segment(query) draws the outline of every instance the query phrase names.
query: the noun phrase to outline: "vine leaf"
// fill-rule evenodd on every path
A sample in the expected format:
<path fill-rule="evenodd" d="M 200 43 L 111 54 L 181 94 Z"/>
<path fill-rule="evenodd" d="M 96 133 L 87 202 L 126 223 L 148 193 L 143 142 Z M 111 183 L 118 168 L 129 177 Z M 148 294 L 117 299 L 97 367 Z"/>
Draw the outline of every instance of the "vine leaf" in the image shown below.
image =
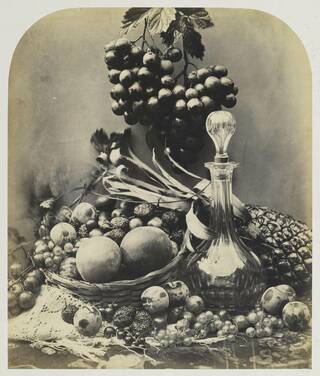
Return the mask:
<path fill-rule="evenodd" d="M 215 26 L 211 19 L 210 15 L 208 13 L 205 9 L 206 8 L 177 8 L 177 12 L 178 11 L 184 14 L 184 15 L 188 17 L 188 20 L 193 27 L 201 29 L 204 29 Z"/>
<path fill-rule="evenodd" d="M 125 12 L 122 22 L 122 29 L 125 34 L 129 32 L 131 28 L 136 28 L 140 23 L 146 19 L 148 20 L 148 30 L 152 35 L 159 34 L 162 32 L 166 32 L 171 22 L 175 20 L 176 16 L 176 8 L 131 8 Z"/>
<path fill-rule="evenodd" d="M 166 32 L 168 29 L 172 21 L 174 21 L 176 17 L 176 9 L 174 8 L 152 8 L 148 17 L 148 24 L 150 33 L 154 35 L 156 34 L 160 34 L 162 32 Z"/>
<path fill-rule="evenodd" d="M 151 9 L 152 8 L 129 8 L 125 13 L 122 20 L 122 26 L 123 32 L 124 34 L 128 33 L 131 28 L 136 28 L 148 15 Z"/>
<path fill-rule="evenodd" d="M 168 46 L 170 46 L 177 42 L 178 40 L 181 36 L 182 35 L 180 30 L 179 29 L 179 23 L 177 18 L 176 20 L 172 21 L 169 26 L 166 32 L 161 32 L 160 36 L 161 36 L 163 43 L 167 45 Z"/>
<path fill-rule="evenodd" d="M 183 43 L 185 50 L 191 57 L 195 57 L 202 60 L 204 56 L 205 47 L 202 43 L 201 36 L 201 34 L 193 29 L 192 27 L 187 27 L 183 35 Z"/>

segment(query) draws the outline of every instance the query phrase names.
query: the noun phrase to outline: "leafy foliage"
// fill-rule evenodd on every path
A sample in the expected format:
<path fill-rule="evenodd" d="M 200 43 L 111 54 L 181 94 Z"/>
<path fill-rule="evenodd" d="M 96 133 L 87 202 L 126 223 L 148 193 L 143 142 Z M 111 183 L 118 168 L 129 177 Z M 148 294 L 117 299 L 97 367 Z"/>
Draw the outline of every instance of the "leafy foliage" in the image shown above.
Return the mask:
<path fill-rule="evenodd" d="M 202 43 L 201 39 L 201 34 L 190 27 L 187 27 L 186 30 L 183 35 L 183 43 L 185 51 L 192 57 L 195 57 L 202 60 L 204 56 L 205 47 Z"/>

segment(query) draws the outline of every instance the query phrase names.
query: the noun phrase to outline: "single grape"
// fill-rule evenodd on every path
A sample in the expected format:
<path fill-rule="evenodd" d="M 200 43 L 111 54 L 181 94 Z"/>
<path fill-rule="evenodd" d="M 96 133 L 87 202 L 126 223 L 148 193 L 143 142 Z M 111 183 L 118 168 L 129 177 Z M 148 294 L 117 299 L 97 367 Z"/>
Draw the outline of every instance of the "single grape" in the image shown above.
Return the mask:
<path fill-rule="evenodd" d="M 198 97 L 201 97 L 205 95 L 206 93 L 206 89 L 204 85 L 200 83 L 199 83 L 194 86 L 195 91 L 196 89 L 198 93 Z"/>
<path fill-rule="evenodd" d="M 55 246 L 55 245 L 53 241 L 51 239 L 48 243 L 48 247 L 51 251 Z"/>
<path fill-rule="evenodd" d="M 155 53 L 151 51 L 149 51 L 145 53 L 143 57 L 143 65 L 144 65 L 152 70 L 158 67 L 160 62 L 159 56 Z"/>
<path fill-rule="evenodd" d="M 131 106 L 129 101 L 123 99 L 119 99 L 118 103 L 121 108 L 122 109 L 124 110 L 122 111 L 127 111 L 131 110 Z"/>
<path fill-rule="evenodd" d="M 123 115 L 124 111 L 122 107 L 119 105 L 118 101 L 113 101 L 111 105 L 111 108 L 114 114 L 118 116 Z"/>
<path fill-rule="evenodd" d="M 10 267 L 10 275 L 11 275 L 13 279 L 18 279 L 21 274 L 23 270 L 23 267 L 21 263 L 15 262 Z"/>
<path fill-rule="evenodd" d="M 186 114 L 187 110 L 187 105 L 186 101 L 182 99 L 178 99 L 175 104 L 174 109 L 175 114 L 182 117 Z"/>
<path fill-rule="evenodd" d="M 177 85 L 173 88 L 172 92 L 175 98 L 178 99 L 184 99 L 185 97 L 185 92 L 186 90 L 184 86 L 182 85 Z"/>
<path fill-rule="evenodd" d="M 198 322 L 202 324 L 208 323 L 207 322 L 207 317 L 205 312 L 201 313 L 196 317 L 196 322 Z"/>
<path fill-rule="evenodd" d="M 162 339 L 160 342 L 160 346 L 163 348 L 165 348 L 169 347 L 169 341 L 166 339 Z"/>
<path fill-rule="evenodd" d="M 232 93 L 235 95 L 237 95 L 239 90 L 237 86 L 234 86 L 232 90 Z"/>
<path fill-rule="evenodd" d="M 112 84 L 116 84 L 119 83 L 119 78 L 121 71 L 116 69 L 111 69 L 108 74 L 109 80 Z"/>
<path fill-rule="evenodd" d="M 116 331 L 113 327 L 109 326 L 105 328 L 104 331 L 104 336 L 107 338 L 111 338 L 115 336 L 116 335 Z"/>
<path fill-rule="evenodd" d="M 217 77 L 211 76 L 205 80 L 205 81 L 204 85 L 208 92 L 212 95 L 216 96 L 220 96 L 222 92 L 222 87 L 221 82 Z"/>
<path fill-rule="evenodd" d="M 247 319 L 249 323 L 254 324 L 256 324 L 259 320 L 259 318 L 256 312 L 252 311 L 253 312 L 249 312 L 248 316 L 247 314 Z"/>
<path fill-rule="evenodd" d="M 44 260 L 43 254 L 39 253 L 39 254 L 34 255 L 33 258 L 34 261 L 36 266 L 40 267 L 43 266 Z"/>
<path fill-rule="evenodd" d="M 159 102 L 165 103 L 169 102 L 172 98 L 172 91 L 166 88 L 163 88 L 159 90 L 158 95 Z"/>
<path fill-rule="evenodd" d="M 11 291 L 9 291 L 8 294 L 8 307 L 11 308 L 17 306 L 18 302 L 18 296 Z"/>
<path fill-rule="evenodd" d="M 158 112 L 160 108 L 158 98 L 154 96 L 153 96 L 149 98 L 147 104 L 147 108 L 149 112 L 153 113 L 153 114 Z"/>
<path fill-rule="evenodd" d="M 194 114 L 200 114 L 203 108 L 203 103 L 197 98 L 193 98 L 189 100 L 187 104 L 188 111 L 189 111 Z"/>
<path fill-rule="evenodd" d="M 171 61 L 169 60 L 165 60 L 165 59 L 160 61 L 160 70 L 161 74 L 165 75 L 169 75 L 173 73 L 174 69 L 174 67 Z"/>
<path fill-rule="evenodd" d="M 152 119 L 150 115 L 146 113 L 140 115 L 138 120 L 141 125 L 146 126 L 150 126 L 152 123 Z"/>
<path fill-rule="evenodd" d="M 202 96 L 200 99 L 203 104 L 203 107 L 206 114 L 210 112 L 214 111 L 218 109 L 218 105 L 217 104 L 213 99 L 208 96 Z"/>
<path fill-rule="evenodd" d="M 238 331 L 238 327 L 237 329 L 236 325 L 232 324 L 229 326 L 229 333 L 234 334 L 236 334 Z"/>
<path fill-rule="evenodd" d="M 176 127 L 177 129 L 181 129 L 185 130 L 186 125 L 186 121 L 182 118 L 178 117 L 174 117 L 176 118 L 173 118 L 172 125 Z"/>
<path fill-rule="evenodd" d="M 131 105 L 132 111 L 135 114 L 139 115 L 143 113 L 145 108 L 145 101 L 143 100 L 139 100 L 137 101 L 133 101 Z"/>
<path fill-rule="evenodd" d="M 35 293 L 39 292 L 41 283 L 39 281 L 36 277 L 29 276 L 24 279 L 23 284 L 26 290 L 30 291 L 34 293 Z"/>
<path fill-rule="evenodd" d="M 127 97 L 127 91 L 124 86 L 119 83 L 120 84 L 116 84 L 112 89 L 110 93 L 111 97 L 115 100 L 123 99 Z"/>
<path fill-rule="evenodd" d="M 32 308 L 35 304 L 36 300 L 35 296 L 32 292 L 28 291 L 24 292 L 23 292 L 20 294 L 18 299 L 20 307 L 23 309 L 28 309 Z"/>
<path fill-rule="evenodd" d="M 185 95 L 185 96 L 188 100 L 194 98 L 198 98 L 199 96 L 199 92 L 194 88 L 190 88 L 186 90 Z"/>
<path fill-rule="evenodd" d="M 271 327 L 272 325 L 271 319 L 267 317 L 265 318 L 264 318 L 262 322 L 263 326 L 267 327 Z"/>
<path fill-rule="evenodd" d="M 211 321 L 208 326 L 209 332 L 213 333 L 217 332 L 218 329 L 217 328 L 214 321 Z"/>
<path fill-rule="evenodd" d="M 202 68 L 198 70 L 197 73 L 198 80 L 201 82 L 204 82 L 205 79 L 211 75 L 210 69 L 206 68 Z"/>
<path fill-rule="evenodd" d="M 202 330 L 201 328 L 197 334 L 197 337 L 201 339 L 203 339 L 207 338 L 208 334 L 208 330 L 206 328 L 202 328 Z"/>
<path fill-rule="evenodd" d="M 104 59 L 106 64 L 109 70 L 110 69 L 116 69 L 119 67 L 120 63 L 119 59 L 114 50 L 109 50 L 105 55 Z"/>
<path fill-rule="evenodd" d="M 228 70 L 225 66 L 219 65 L 217 65 L 213 67 L 213 73 L 216 77 L 220 78 L 226 76 L 227 76 L 228 72 Z"/>
<path fill-rule="evenodd" d="M 135 75 L 130 70 L 126 69 L 122 71 L 121 72 L 119 76 L 119 80 L 121 84 L 125 87 L 129 87 L 134 81 L 135 79 Z"/>
<path fill-rule="evenodd" d="M 141 98 L 141 97 L 143 93 L 143 89 L 139 82 L 134 82 L 128 89 L 128 90 L 130 97 L 131 98 L 136 100 Z"/>
<path fill-rule="evenodd" d="M 26 277 L 34 277 L 38 280 L 40 284 L 44 283 L 45 279 L 45 276 L 43 272 L 38 269 L 35 269 L 33 270 L 28 273 L 27 273 Z"/>
<path fill-rule="evenodd" d="M 187 77 L 188 81 L 192 87 L 192 85 L 194 85 L 199 82 L 198 75 L 197 77 L 197 73 L 196 71 L 192 71 Z"/>
<path fill-rule="evenodd" d="M 142 63 L 142 59 L 144 54 L 144 52 L 140 47 L 136 46 L 132 46 L 131 51 L 132 60 L 137 64 L 141 64 Z"/>
<path fill-rule="evenodd" d="M 174 79 L 169 75 L 166 75 L 161 78 L 161 82 L 163 86 L 164 87 L 170 89 L 172 89 L 174 87 L 175 83 Z"/>
<path fill-rule="evenodd" d="M 223 91 L 225 94 L 229 94 L 232 93 L 234 85 L 234 84 L 233 80 L 228 77 L 222 77 L 220 80 L 222 87 Z"/>
<path fill-rule="evenodd" d="M 50 252 L 44 252 L 43 255 L 44 259 L 52 257 L 54 255 Z"/>
<path fill-rule="evenodd" d="M 268 327 L 263 328 L 264 336 L 267 337 L 271 337 L 273 333 L 273 331 L 271 327 L 267 326 Z"/>
<path fill-rule="evenodd" d="M 166 54 L 166 57 L 173 62 L 177 62 L 181 60 L 182 56 L 182 51 L 178 48 L 174 48 L 176 47 L 169 49 Z"/>
<path fill-rule="evenodd" d="M 126 337 L 125 335 L 124 341 L 126 346 L 131 346 L 133 342 L 133 337 L 131 335 L 127 335 Z"/>
<path fill-rule="evenodd" d="M 154 76 L 152 72 L 146 67 L 141 67 L 138 72 L 137 75 L 138 79 L 144 84 L 149 83 L 151 82 Z"/>
<path fill-rule="evenodd" d="M 146 87 L 145 90 L 146 97 L 149 98 L 155 96 L 157 96 L 157 89 L 154 87 Z"/>
<path fill-rule="evenodd" d="M 123 54 L 127 54 L 130 52 L 131 48 L 131 42 L 126 38 L 119 38 L 115 43 L 115 49 L 120 52 L 119 53 Z"/>
<path fill-rule="evenodd" d="M 193 341 L 194 340 L 190 337 L 187 337 L 183 339 L 183 346 L 190 347 L 192 345 Z"/>
<path fill-rule="evenodd" d="M 104 46 L 104 48 L 105 54 L 107 52 L 115 49 L 115 45 L 116 41 L 112 41 L 110 42 Z"/>
<path fill-rule="evenodd" d="M 231 108 L 235 106 L 237 102 L 237 100 L 234 94 L 228 94 L 225 98 L 222 103 L 226 108 Z"/>
<path fill-rule="evenodd" d="M 137 116 L 131 112 L 129 112 L 125 111 L 124 116 L 125 122 L 129 125 L 133 125 L 137 124 L 138 120 Z"/>

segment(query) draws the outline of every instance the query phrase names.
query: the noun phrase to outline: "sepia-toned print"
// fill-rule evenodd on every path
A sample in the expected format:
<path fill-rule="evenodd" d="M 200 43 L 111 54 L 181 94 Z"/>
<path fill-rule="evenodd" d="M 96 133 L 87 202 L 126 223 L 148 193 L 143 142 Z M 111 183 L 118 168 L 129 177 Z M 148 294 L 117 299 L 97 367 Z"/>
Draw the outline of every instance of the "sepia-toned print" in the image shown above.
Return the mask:
<path fill-rule="evenodd" d="M 9 88 L 8 350 L 9 368 L 68 369 L 72 368 L 215 369 L 311 369 L 312 204 L 311 197 L 311 73 L 307 55 L 301 42 L 287 25 L 269 14 L 247 9 L 183 8 L 85 8 L 63 10 L 44 17 L 27 30 L 16 48 L 11 65 Z"/>

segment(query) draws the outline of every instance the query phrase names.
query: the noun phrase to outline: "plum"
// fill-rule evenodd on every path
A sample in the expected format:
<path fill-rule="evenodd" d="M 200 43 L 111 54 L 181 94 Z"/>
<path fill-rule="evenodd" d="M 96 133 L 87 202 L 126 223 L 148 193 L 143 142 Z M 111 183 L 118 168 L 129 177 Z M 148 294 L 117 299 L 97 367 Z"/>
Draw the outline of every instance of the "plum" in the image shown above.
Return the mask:
<path fill-rule="evenodd" d="M 265 311 L 271 314 L 276 314 L 280 313 L 285 304 L 289 302 L 295 300 L 296 294 L 294 290 L 290 285 L 282 285 L 275 286 L 267 289 L 262 296 L 261 301 L 262 306 Z"/>
<path fill-rule="evenodd" d="M 169 306 L 169 298 L 168 294 L 165 289 L 159 286 L 153 286 L 148 288 L 142 293 L 141 297 L 141 301 L 143 306 L 149 313 L 153 314 L 157 314 L 166 311 Z"/>
<path fill-rule="evenodd" d="M 164 286 L 164 288 L 167 292 L 169 297 L 170 305 L 175 306 L 185 304 L 187 298 L 189 297 L 190 293 L 188 286 L 182 281 L 178 280 L 179 281 L 167 282 Z"/>

